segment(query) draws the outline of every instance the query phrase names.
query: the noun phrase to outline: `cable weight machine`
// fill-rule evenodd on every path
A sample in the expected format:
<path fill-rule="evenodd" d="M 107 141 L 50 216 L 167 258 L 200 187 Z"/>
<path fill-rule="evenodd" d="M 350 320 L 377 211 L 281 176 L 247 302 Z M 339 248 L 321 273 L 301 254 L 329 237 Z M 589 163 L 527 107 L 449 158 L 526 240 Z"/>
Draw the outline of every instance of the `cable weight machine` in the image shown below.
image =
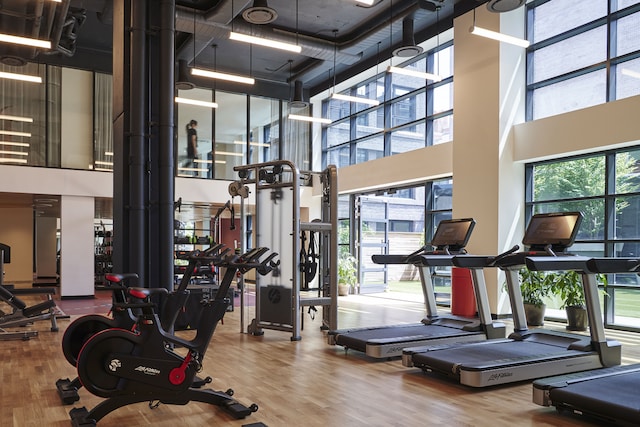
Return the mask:
<path fill-rule="evenodd" d="M 300 172 L 294 164 L 285 160 L 280 160 L 255 164 L 235 166 L 234 170 L 238 172 L 239 180 L 230 184 L 229 189 L 231 196 L 240 195 L 242 237 L 245 241 L 250 234 L 253 242 L 241 242 L 253 246 L 267 246 L 280 254 L 279 260 L 280 264 L 269 277 L 256 277 L 255 294 L 255 316 L 247 327 L 247 332 L 254 335 L 262 335 L 264 329 L 269 329 L 290 332 L 292 341 L 301 340 L 302 318 L 304 308 L 322 307 L 322 329 L 334 330 L 337 326 L 337 256 L 338 252 L 337 221 L 337 168 L 332 165 L 321 172 Z M 309 222 L 301 221 L 300 210 L 301 184 L 304 180 L 314 182 L 321 192 L 320 219 Z M 255 189 L 255 204 L 250 233 L 245 230 L 248 223 L 244 200 L 248 195 L 249 184 Z M 312 288 L 306 280 L 302 284 L 302 276 L 307 275 L 310 261 L 317 262 L 314 267 L 317 285 Z M 313 257 L 301 256 L 305 239 L 309 240 L 314 232 L 315 247 Z M 241 295 L 241 319 L 248 309 Z"/>

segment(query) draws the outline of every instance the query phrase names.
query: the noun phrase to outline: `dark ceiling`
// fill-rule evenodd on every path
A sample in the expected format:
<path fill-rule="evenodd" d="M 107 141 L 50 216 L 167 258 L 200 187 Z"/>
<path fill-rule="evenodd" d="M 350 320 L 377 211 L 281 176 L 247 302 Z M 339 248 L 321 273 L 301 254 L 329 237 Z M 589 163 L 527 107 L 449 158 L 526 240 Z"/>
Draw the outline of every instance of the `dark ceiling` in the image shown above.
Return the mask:
<path fill-rule="evenodd" d="M 451 27 L 453 18 L 465 13 L 486 2 L 486 0 L 375 0 L 372 6 L 366 6 L 353 0 L 278 0 L 257 0 L 176 0 L 176 60 L 184 60 L 191 67 L 195 60 L 197 67 L 252 76 L 270 96 L 279 91 L 287 93 L 293 81 L 300 80 L 308 93 L 313 95 L 332 86 L 334 68 L 338 82 L 354 75 L 389 57 L 392 50 L 409 43 L 402 30 L 412 24 L 415 44 L 433 37 L 438 32 Z M 52 0 L 0 0 L 0 28 L 3 33 L 53 40 L 54 48 L 50 51 L 0 44 L 0 59 L 4 64 L 17 65 L 24 61 L 62 65 L 78 68 L 110 72 L 112 60 L 111 52 L 113 9 L 112 0 L 62 0 L 59 4 Z M 229 31 L 258 35 L 301 45 L 303 51 L 299 54 L 228 40 Z M 261 25 L 248 23 L 242 13 L 252 7 L 253 17 L 264 18 L 273 10 L 278 16 L 273 22 Z M 515 0 L 492 0 L 509 2 Z"/>

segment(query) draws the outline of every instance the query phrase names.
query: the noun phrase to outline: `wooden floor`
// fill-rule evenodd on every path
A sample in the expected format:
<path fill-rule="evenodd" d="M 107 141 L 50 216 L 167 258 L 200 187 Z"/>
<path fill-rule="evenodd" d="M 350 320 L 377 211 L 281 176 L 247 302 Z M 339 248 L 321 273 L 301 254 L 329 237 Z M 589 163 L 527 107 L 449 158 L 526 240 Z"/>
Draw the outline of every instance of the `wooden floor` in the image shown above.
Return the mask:
<path fill-rule="evenodd" d="M 223 325 L 219 325 L 207 353 L 202 374 L 214 377 L 213 388 L 221 390 L 233 388 L 237 399 L 245 404 L 256 403 L 260 409 L 244 420 L 234 420 L 219 408 L 197 403 L 180 406 L 163 405 L 151 410 L 146 403 L 124 407 L 106 416 L 98 425 L 103 426 L 238 426 L 261 422 L 268 426 L 493 426 L 571 426 L 590 425 L 581 420 L 559 415 L 552 409 L 531 404 L 532 388 L 530 382 L 481 390 L 470 389 L 444 379 L 426 375 L 416 369 L 403 367 L 400 360 L 376 361 L 356 352 L 345 353 L 341 347 L 328 346 L 324 332 L 319 330 L 319 314 L 315 321 L 306 316 L 302 341 L 291 342 L 289 333 L 266 330 L 264 336 L 256 337 L 240 333 L 240 311 L 228 312 Z M 69 426 L 69 407 L 61 404 L 54 384 L 57 378 L 75 377 L 75 371 L 61 355 L 60 343 L 64 329 L 70 321 L 60 320 L 60 332 L 50 332 L 48 322 L 40 322 L 31 328 L 39 331 L 39 336 L 28 341 L 0 341 L 2 385 L 0 393 L 0 427 Z M 418 321 L 422 316 L 421 305 L 360 296 L 349 296 L 340 298 L 339 327 Z M 640 362 L 640 337 L 630 333 L 608 332 L 609 336 L 622 340 L 624 363 Z M 102 400 L 81 389 L 81 400 L 74 405 L 92 407 Z M 83 311 L 69 306 L 71 320 Z M 91 302 L 80 303 L 91 311 Z"/>

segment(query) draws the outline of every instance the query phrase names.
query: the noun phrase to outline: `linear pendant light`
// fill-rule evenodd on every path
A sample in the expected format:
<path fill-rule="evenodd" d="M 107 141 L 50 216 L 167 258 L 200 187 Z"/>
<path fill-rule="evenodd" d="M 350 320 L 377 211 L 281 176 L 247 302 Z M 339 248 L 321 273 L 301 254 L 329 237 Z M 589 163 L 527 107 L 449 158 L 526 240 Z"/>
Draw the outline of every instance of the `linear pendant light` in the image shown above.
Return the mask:
<path fill-rule="evenodd" d="M 231 74 L 205 70 L 196 68 L 191 68 L 191 74 L 197 76 L 206 77 L 220 80 L 224 80 L 234 82 L 246 84 L 255 84 L 255 79 L 247 77 Z"/>
<path fill-rule="evenodd" d="M 331 124 L 332 120 L 330 119 L 318 117 L 308 116 L 297 115 L 293 114 L 289 114 L 287 119 L 294 120 L 303 121 L 316 123 L 327 124 Z"/>
<path fill-rule="evenodd" d="M 22 122 L 33 123 L 33 118 L 29 117 L 16 116 L 0 114 L 0 120 L 9 120 L 13 121 Z"/>
<path fill-rule="evenodd" d="M 210 102 L 181 97 L 175 97 L 175 102 L 178 103 L 186 104 L 205 107 L 214 108 L 218 108 L 218 104 L 214 102 Z"/>
<path fill-rule="evenodd" d="M 400 74 L 414 77 L 421 78 L 428 80 L 436 81 L 437 82 L 442 80 L 441 76 L 435 74 L 412 70 L 410 69 L 392 66 L 387 67 L 387 72 L 392 73 Z"/>
<path fill-rule="evenodd" d="M 525 48 L 529 47 L 530 43 L 529 41 L 524 39 L 504 34 L 476 26 L 476 11 L 474 8 L 473 21 L 473 25 L 469 28 L 470 33 L 476 35 L 487 38 Z"/>
<path fill-rule="evenodd" d="M 354 96 L 347 95 L 338 93 L 334 93 L 331 98 L 334 99 L 351 102 L 357 103 L 368 104 L 366 105 L 376 106 L 381 103 L 377 100 L 373 99 Z"/>
<path fill-rule="evenodd" d="M 23 37 L 6 34 L 0 33 L 0 42 L 2 42 L 21 45 L 51 49 L 51 42 L 47 40 L 43 40 Z"/>
<path fill-rule="evenodd" d="M 37 83 L 42 83 L 42 78 L 38 76 L 36 76 L 21 74 L 6 72 L 0 72 L 0 78 L 7 79 L 23 81 Z"/>
<path fill-rule="evenodd" d="M 253 36 L 248 35 L 231 31 L 229 36 L 230 40 L 241 41 L 247 43 L 260 45 L 262 46 L 284 50 L 296 53 L 301 53 L 301 46 L 269 39 Z"/>

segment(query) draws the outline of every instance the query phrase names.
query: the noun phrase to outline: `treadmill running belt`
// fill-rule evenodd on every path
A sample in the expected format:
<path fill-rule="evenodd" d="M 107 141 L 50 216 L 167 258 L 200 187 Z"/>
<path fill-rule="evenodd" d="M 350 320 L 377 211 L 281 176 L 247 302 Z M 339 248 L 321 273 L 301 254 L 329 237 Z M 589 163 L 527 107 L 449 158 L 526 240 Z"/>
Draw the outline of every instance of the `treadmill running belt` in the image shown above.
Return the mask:
<path fill-rule="evenodd" d="M 558 403 L 584 412 L 589 415 L 623 421 L 636 426 L 640 418 L 640 399 L 637 394 L 640 382 L 640 372 L 632 372 L 632 373 L 599 378 L 570 384 L 569 386 L 549 389 L 549 396 L 554 404 Z"/>
<path fill-rule="evenodd" d="M 457 328 L 435 325 L 414 324 L 416 325 L 400 325 L 391 327 L 367 329 L 348 331 L 336 335 L 336 344 L 360 351 L 365 352 L 367 345 L 379 345 L 393 343 L 409 343 L 420 340 L 452 336 L 462 336 L 480 334 L 476 332 L 465 331 Z"/>
<path fill-rule="evenodd" d="M 559 356 L 584 355 L 584 351 L 567 350 L 567 346 L 559 346 L 538 342 L 525 341 L 484 342 L 476 345 L 467 345 L 459 347 L 413 354 L 413 362 L 416 367 L 426 367 L 447 373 L 452 373 L 452 366 L 461 365 L 467 370 L 479 370 L 516 363 L 525 363 L 539 359 L 547 359 Z"/>

